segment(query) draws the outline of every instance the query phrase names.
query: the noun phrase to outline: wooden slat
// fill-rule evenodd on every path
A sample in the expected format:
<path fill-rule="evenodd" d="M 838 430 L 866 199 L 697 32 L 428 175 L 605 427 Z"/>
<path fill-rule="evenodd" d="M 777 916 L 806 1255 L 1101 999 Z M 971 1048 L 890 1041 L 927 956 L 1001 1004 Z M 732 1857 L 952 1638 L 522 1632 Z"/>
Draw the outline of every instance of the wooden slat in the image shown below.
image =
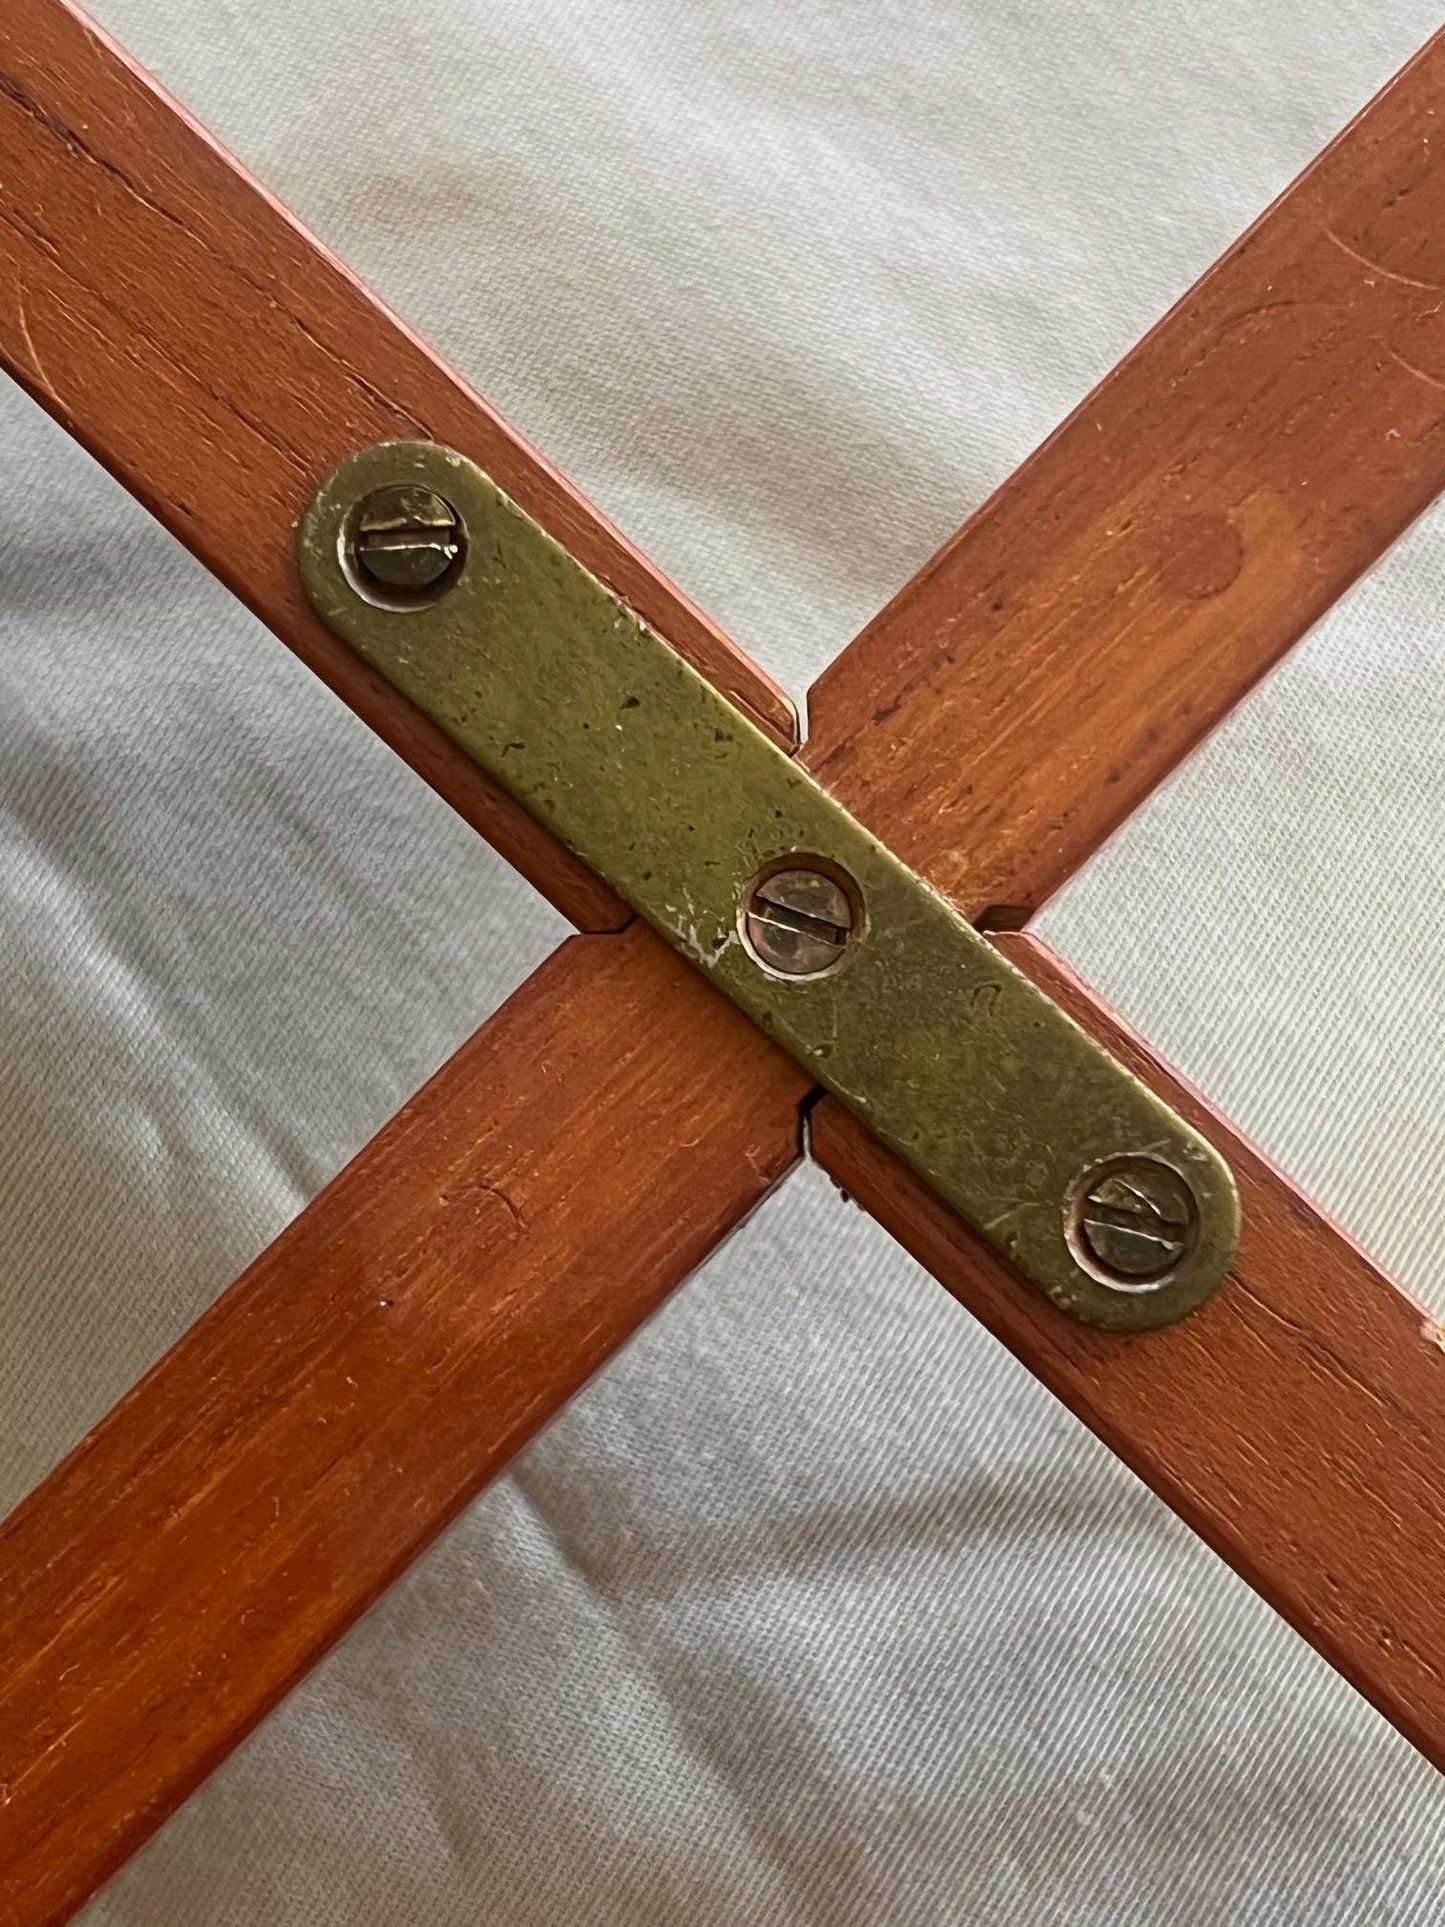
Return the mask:
<path fill-rule="evenodd" d="M 804 1078 L 645 931 L 568 947 L 461 1054 L 0 1530 L 0 1922 L 60 1921 L 123 1860 L 791 1163 Z M 10 0 L 0 23 L 0 361 L 438 790 L 579 924 L 614 927 L 622 906 L 313 619 L 295 582 L 294 523 L 320 476 L 347 450 L 390 435 L 426 435 L 464 449 L 780 741 L 793 739 L 791 706 L 667 582 L 86 22 L 57 0 Z"/>
<path fill-rule="evenodd" d="M 811 692 L 805 761 L 877 831 L 973 915 L 1021 915 L 1044 900 L 1445 483 L 1445 174 L 1430 152 L 1445 84 L 1445 40 L 1437 39 L 867 629 Z M 1207 1309 L 1168 1332 L 1122 1341 L 1066 1320 L 955 1220 L 831 1098 L 813 1112 L 813 1151 L 824 1166 L 1437 1764 L 1445 1767 L 1445 1597 L 1436 1552 L 1445 1518 L 1445 1333 L 1030 938 L 1000 937 L 1003 949 L 1214 1139 L 1240 1177 L 1246 1231 L 1237 1272 Z"/>
<path fill-rule="evenodd" d="M 1445 1764 L 1445 1334 L 1415 1301 L 1383 1279 L 1346 1237 L 1316 1214 L 1284 1178 L 1156 1060 L 1037 940 L 1021 933 L 997 939 L 1007 955 L 1206 1133 L 1230 1160 L 1241 1188 L 1244 1232 L 1236 1273 L 1204 1309 L 1167 1331 L 1124 1340 L 1073 1323 L 1015 1275 L 988 1244 L 969 1233 L 833 1099 L 813 1111 L 812 1148 L 822 1165 L 1439 1767 Z"/>
<path fill-rule="evenodd" d="M 1445 90 L 1445 39 L 1436 38 L 874 622 L 812 690 L 807 761 L 839 796 L 972 917 L 1003 910 L 1016 919 L 1049 895 L 1445 485 L 1445 152 L 1438 121 Z"/>
<path fill-rule="evenodd" d="M 387 437 L 443 440 L 471 457 L 778 739 L 792 742 L 793 714 L 784 696 L 556 472 L 350 276 L 97 29 L 61 0 L 5 0 L 0 13 L 0 362 L 475 827 L 582 928 L 615 928 L 625 919 L 619 902 L 520 808 L 318 622 L 303 598 L 294 564 L 294 526 L 320 479 L 343 454 Z"/>
<path fill-rule="evenodd" d="M 437 1076 L 0 1529 L 0 1923 L 28 1927 L 61 1921 L 112 1871 L 786 1170 L 797 1154 L 802 1074 L 647 930 L 572 939 Z"/>

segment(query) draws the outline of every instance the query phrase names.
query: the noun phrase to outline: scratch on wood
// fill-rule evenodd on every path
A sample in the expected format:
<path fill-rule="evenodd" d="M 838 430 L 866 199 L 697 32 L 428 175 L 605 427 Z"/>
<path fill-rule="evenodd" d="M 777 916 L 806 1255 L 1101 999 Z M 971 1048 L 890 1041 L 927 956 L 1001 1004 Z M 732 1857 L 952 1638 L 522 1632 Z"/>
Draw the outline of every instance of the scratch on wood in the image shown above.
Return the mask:
<path fill-rule="evenodd" d="M 58 409 L 61 405 L 60 399 L 49 379 L 30 328 L 23 298 L 17 298 L 17 318 L 19 331 L 29 369 L 35 383 L 51 403 Z"/>
<path fill-rule="evenodd" d="M 1387 356 L 1405 371 L 1430 387 L 1445 393 L 1445 381 L 1433 375 L 1409 361 L 1382 340 L 1379 344 Z"/>
<path fill-rule="evenodd" d="M 1402 274 L 1371 258 L 1344 240 L 1332 227 L 1326 225 L 1324 231 L 1327 238 L 1349 258 L 1372 273 L 1399 285 L 1430 292 L 1442 292 L 1442 283 L 1419 279 Z"/>
<path fill-rule="evenodd" d="M 50 134 L 69 151 L 94 166 L 117 183 L 125 192 L 160 218 L 184 232 L 188 232 L 181 218 L 153 199 L 123 168 L 91 146 L 83 134 L 43 104 L 11 74 L 0 71 L 0 94 Z"/>

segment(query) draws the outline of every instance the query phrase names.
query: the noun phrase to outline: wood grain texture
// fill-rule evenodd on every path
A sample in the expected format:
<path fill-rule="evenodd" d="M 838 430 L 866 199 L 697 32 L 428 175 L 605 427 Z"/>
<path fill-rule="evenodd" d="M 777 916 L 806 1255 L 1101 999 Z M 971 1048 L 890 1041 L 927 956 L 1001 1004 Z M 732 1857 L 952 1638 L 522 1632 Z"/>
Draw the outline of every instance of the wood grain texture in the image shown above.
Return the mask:
<path fill-rule="evenodd" d="M 573 938 L 435 1077 L 0 1529 L 0 1922 L 15 1927 L 62 1921 L 154 1828 L 783 1174 L 797 1157 L 804 1076 L 659 940 L 637 925 L 620 935 Z"/>
<path fill-rule="evenodd" d="M 0 361 L 389 744 L 581 928 L 618 928 L 626 914 L 610 891 L 318 621 L 304 599 L 294 562 L 295 525 L 320 480 L 343 454 L 386 438 L 438 439 L 471 456 L 556 537 L 780 741 L 793 742 L 794 716 L 784 696 L 535 452 L 309 236 L 96 28 L 61 0 L 6 0 L 0 15 Z"/>
<path fill-rule="evenodd" d="M 1436 38 L 829 668 L 811 693 L 807 762 L 856 813 L 974 919 L 1003 907 L 1018 920 L 1057 887 L 1445 486 L 1445 145 L 1437 137 L 1445 83 L 1445 39 Z"/>
<path fill-rule="evenodd" d="M 813 1154 L 835 1178 L 1439 1767 L 1445 1757 L 1445 1333 L 1414 1300 L 1386 1280 L 1363 1254 L 1094 998 L 1039 941 L 1021 933 L 997 938 L 1004 953 L 1209 1136 L 1230 1160 L 1241 1189 L 1244 1231 L 1236 1271 L 1205 1308 L 1167 1331 L 1122 1340 L 1072 1322 L 1015 1275 L 990 1246 L 964 1228 L 832 1098 L 813 1111 Z"/>
<path fill-rule="evenodd" d="M 0 1531 L 0 1923 L 57 1922 L 130 1851 L 789 1164 L 803 1078 L 644 931 L 574 943 L 542 971 Z M 1434 47 L 872 628 L 816 692 L 814 764 L 863 817 L 969 908 L 1038 902 L 1435 491 L 1441 458 L 1440 203 L 1420 120 L 1443 73 Z M 7 0 L 0 61 L 0 356 L 370 721 L 574 916 L 613 916 L 456 756 L 310 621 L 291 580 L 290 528 L 317 475 L 344 449 L 385 434 L 426 433 L 461 446 L 721 684 L 781 729 L 774 698 L 607 528 L 59 0 Z M 1026 939 L 1013 953 L 1225 1146 L 1244 1180 L 1248 1226 L 1239 1275 L 1206 1313 L 1169 1333 L 1122 1341 L 1075 1327 L 1014 1278 L 830 1101 L 815 1115 L 815 1148 L 831 1170 L 1435 1759 L 1445 1754 L 1445 1708 L 1432 1667 L 1431 1560 L 1445 1506 L 1440 1343 L 1424 1315 L 1174 1084 Z"/>

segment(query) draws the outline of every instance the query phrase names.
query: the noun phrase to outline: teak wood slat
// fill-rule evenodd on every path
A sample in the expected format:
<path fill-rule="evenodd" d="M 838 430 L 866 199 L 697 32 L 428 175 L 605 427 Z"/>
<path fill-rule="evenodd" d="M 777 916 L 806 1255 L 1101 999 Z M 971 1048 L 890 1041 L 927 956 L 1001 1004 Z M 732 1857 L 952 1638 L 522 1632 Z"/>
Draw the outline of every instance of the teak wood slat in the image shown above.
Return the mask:
<path fill-rule="evenodd" d="M 301 590 L 294 562 L 295 526 L 325 472 L 355 448 L 394 437 L 438 440 L 474 457 L 528 511 L 776 737 L 792 742 L 795 718 L 784 696 L 592 507 L 344 269 L 95 26 L 60 0 L 4 0 L 0 39 L 0 362 L 431 785 L 581 928 L 617 928 L 626 916 L 613 893 L 316 619 Z"/>
<path fill-rule="evenodd" d="M 0 1530 L 0 1923 L 60 1922 L 95 1889 L 785 1172 L 798 1154 L 803 1075 L 649 931 L 567 942 L 315 1201 Z"/>
<path fill-rule="evenodd" d="M 802 1077 L 643 931 L 574 943 L 540 973 L 13 1517 L 0 1541 L 0 1638 L 15 1687 L 0 1704 L 0 1825 L 29 1857 L 6 1898 L 18 1927 L 64 1919 L 792 1160 Z M 862 816 L 972 911 L 1038 903 L 1439 487 L 1429 360 L 1440 198 L 1420 157 L 1443 59 L 1436 42 L 819 684 L 811 760 Z M 13 0 L 0 27 L 0 258 L 20 295 L 16 314 L 0 300 L 0 356 L 470 818 L 577 917 L 616 918 L 616 904 L 503 813 L 420 722 L 310 623 L 291 572 L 291 521 L 334 455 L 387 433 L 429 434 L 462 447 L 775 731 L 788 721 L 768 687 L 559 482 L 61 0 Z M 831 1169 L 1428 1751 L 1441 1758 L 1445 1711 L 1428 1681 L 1430 1598 L 1418 1575 L 1444 1503 L 1434 1329 L 1247 1149 L 1233 1145 L 1251 1222 L 1241 1271 L 1198 1325 L 1135 1341 L 1084 1333 L 1010 1278 L 828 1103 L 817 1112 L 816 1145 Z M 1108 1018 L 1027 939 L 1007 939 L 1018 959 L 1111 1038 Z M 1356 1444 L 1314 1409 L 1326 1399 L 1366 1429 Z M 230 468 L 169 445 L 168 418 Z M 1297 1515 L 1315 1433 L 1313 1507 Z M 1145 1052 L 1139 1067 L 1188 1108 Z M 108 1785 L 117 1750 L 138 1763 Z M 191 327 L 171 323 L 179 285 Z"/>
<path fill-rule="evenodd" d="M 1291 1184 L 1098 1002 L 1036 938 L 1014 932 L 997 938 L 1004 953 L 1211 1138 L 1230 1160 L 1243 1198 L 1243 1240 L 1233 1276 L 1203 1309 L 1165 1331 L 1120 1342 L 1068 1319 L 1022 1281 L 830 1097 L 812 1112 L 812 1149 L 819 1162 L 1438 1767 L 1445 1767 L 1445 1402 L 1445 1332 L 1411 1297 L 1385 1281 L 1359 1249 L 1301 1199 Z"/>
<path fill-rule="evenodd" d="M 1049 896 L 1445 486 L 1445 168 L 1440 164 L 1437 110 L 1445 95 L 1445 37 L 1436 37 L 837 659 L 810 692 L 806 761 L 837 795 L 970 916 L 1023 917 Z"/>

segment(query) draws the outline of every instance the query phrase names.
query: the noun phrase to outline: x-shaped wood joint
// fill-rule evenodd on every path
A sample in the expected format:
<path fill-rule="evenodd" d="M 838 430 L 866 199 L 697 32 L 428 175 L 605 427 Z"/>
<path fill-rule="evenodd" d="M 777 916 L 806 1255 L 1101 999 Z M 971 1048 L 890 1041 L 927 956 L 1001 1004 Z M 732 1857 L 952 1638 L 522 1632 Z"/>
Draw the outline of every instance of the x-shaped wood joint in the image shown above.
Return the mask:
<path fill-rule="evenodd" d="M 393 437 L 442 442 L 469 457 L 763 728 L 792 743 L 787 701 L 694 608 L 64 0 L 7 0 L 0 47 L 0 361 L 579 929 L 0 1528 L 0 1923 L 28 1927 L 67 1919 L 797 1159 L 805 1101 L 814 1157 L 1435 1762 L 1445 1760 L 1444 1594 L 1431 1565 L 1445 1513 L 1445 1359 L 1434 1323 L 1110 1015 L 1021 925 L 1445 485 L 1445 183 L 1428 138 L 1445 82 L 1445 40 L 1430 45 L 849 647 L 811 692 L 807 768 L 1223 1151 L 1241 1188 L 1245 1230 L 1234 1274 L 1203 1310 L 1167 1331 L 1121 1340 L 1061 1315 L 805 1076 L 313 616 L 296 574 L 295 528 L 324 474 L 353 450 Z"/>

